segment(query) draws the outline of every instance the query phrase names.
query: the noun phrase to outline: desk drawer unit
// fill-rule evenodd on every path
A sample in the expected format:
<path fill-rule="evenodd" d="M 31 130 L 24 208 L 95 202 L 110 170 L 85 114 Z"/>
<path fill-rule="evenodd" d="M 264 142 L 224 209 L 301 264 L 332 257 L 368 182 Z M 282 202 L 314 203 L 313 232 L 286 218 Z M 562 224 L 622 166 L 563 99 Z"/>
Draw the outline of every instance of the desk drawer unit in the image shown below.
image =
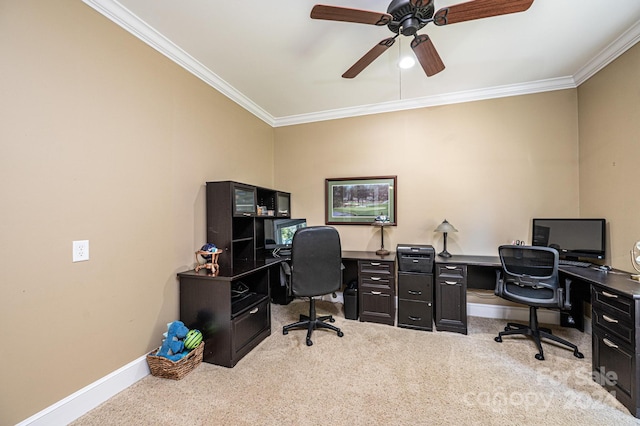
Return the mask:
<path fill-rule="evenodd" d="M 395 321 L 395 261 L 386 261 L 360 260 L 358 263 L 359 298 L 360 322 L 374 322 L 383 324 L 394 325 Z"/>
<path fill-rule="evenodd" d="M 467 334 L 466 292 L 467 286 L 467 265 L 453 264 L 436 264 L 435 293 L 435 323 L 437 331 L 447 331 Z"/>
<path fill-rule="evenodd" d="M 203 334 L 205 345 L 203 357 L 204 362 L 210 363 L 231 368 L 271 333 L 269 281 L 270 269 L 261 269 L 243 276 L 241 281 L 249 287 L 249 293 L 244 297 L 234 301 L 230 295 L 235 282 L 225 277 L 210 276 L 200 272 L 190 271 L 178 274 L 180 281 L 180 319 L 187 327 L 199 329 Z"/>
<path fill-rule="evenodd" d="M 433 331 L 433 275 L 424 273 L 398 272 L 398 327 L 409 328 L 428 331 Z"/>
<path fill-rule="evenodd" d="M 262 340 L 256 338 L 262 334 L 270 330 L 270 304 L 268 299 L 264 299 L 263 301 L 247 310 L 232 320 L 232 332 L 233 336 L 232 343 L 232 363 L 235 363 L 245 355 Z"/>
<path fill-rule="evenodd" d="M 640 403 L 638 399 L 638 393 L 640 389 L 640 374 L 637 370 L 639 353 L 637 347 L 638 339 L 636 335 L 638 328 L 636 321 L 638 302 L 630 297 L 593 285 L 591 294 L 592 306 L 592 322 L 593 328 L 592 349 L 593 353 L 592 364 L 594 375 L 594 380 L 613 393 L 618 400 L 637 418 L 640 414 Z"/>

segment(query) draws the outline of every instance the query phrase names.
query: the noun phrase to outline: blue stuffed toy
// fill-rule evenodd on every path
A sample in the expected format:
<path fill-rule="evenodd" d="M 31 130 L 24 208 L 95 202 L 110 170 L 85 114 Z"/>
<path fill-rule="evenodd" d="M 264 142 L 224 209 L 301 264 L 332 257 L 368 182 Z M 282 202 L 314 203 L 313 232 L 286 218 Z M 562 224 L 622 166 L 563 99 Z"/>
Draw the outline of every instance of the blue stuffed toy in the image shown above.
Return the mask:
<path fill-rule="evenodd" d="M 181 321 L 175 321 L 168 324 L 168 331 L 164 334 L 165 338 L 156 356 L 161 356 L 176 362 L 187 355 L 189 351 L 184 351 L 184 344 L 183 340 L 186 336 L 189 330 Z"/>

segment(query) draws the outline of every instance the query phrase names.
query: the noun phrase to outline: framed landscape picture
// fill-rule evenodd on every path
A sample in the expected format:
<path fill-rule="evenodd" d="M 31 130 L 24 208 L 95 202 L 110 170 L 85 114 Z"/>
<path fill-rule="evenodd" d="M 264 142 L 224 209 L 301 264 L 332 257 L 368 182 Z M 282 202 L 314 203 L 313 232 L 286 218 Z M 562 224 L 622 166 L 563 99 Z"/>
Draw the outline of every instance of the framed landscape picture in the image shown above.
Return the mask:
<path fill-rule="evenodd" d="M 325 179 L 325 194 L 326 225 L 347 224 L 371 225 L 378 216 L 386 216 L 388 225 L 396 225 L 397 176 L 385 176 L 383 177 L 341 178 Z"/>

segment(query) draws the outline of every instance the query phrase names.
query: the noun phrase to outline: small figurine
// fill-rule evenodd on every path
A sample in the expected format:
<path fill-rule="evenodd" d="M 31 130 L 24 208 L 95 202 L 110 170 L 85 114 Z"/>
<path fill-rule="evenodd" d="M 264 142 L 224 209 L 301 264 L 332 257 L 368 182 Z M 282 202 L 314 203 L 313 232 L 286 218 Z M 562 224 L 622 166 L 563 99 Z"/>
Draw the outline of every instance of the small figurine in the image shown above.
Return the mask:
<path fill-rule="evenodd" d="M 203 245 L 201 249 L 195 252 L 196 261 L 196 265 L 195 270 L 197 272 L 201 269 L 208 269 L 213 272 L 217 271 L 219 267 L 218 262 L 218 258 L 222 250 L 217 248 L 214 244 L 208 243 Z M 198 255 L 199 255 L 204 259 L 205 263 L 201 264 L 199 260 Z"/>

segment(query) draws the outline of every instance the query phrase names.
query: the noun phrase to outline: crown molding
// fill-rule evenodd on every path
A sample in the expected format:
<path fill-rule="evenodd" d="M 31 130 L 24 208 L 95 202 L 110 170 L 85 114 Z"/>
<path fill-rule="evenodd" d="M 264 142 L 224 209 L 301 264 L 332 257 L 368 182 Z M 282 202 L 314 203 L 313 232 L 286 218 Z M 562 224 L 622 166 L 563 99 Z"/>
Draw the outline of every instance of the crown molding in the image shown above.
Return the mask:
<path fill-rule="evenodd" d="M 273 126 L 277 127 L 344 118 L 413 109 L 476 101 L 559 90 L 577 87 L 572 77 L 560 78 L 517 84 L 450 93 L 439 95 L 360 106 L 286 117 L 276 119 Z"/>
<path fill-rule="evenodd" d="M 574 78 L 578 86 L 583 83 L 636 44 L 640 39 L 640 21 L 636 23 L 615 40 L 611 43 L 598 54 L 577 71 Z"/>
<path fill-rule="evenodd" d="M 83 2 L 153 48 L 214 88 L 268 124 L 273 126 L 274 118 L 260 107 L 187 53 L 115 0 L 83 0 Z"/>
<path fill-rule="evenodd" d="M 345 108 L 276 118 L 237 90 L 115 0 L 83 0 L 83 2 L 176 63 L 272 127 L 279 127 L 359 116 L 475 101 L 568 89 L 577 87 L 625 52 L 640 40 L 640 23 L 636 23 L 628 30 L 578 70 L 575 75 L 551 79 L 451 93 L 440 95 Z"/>

